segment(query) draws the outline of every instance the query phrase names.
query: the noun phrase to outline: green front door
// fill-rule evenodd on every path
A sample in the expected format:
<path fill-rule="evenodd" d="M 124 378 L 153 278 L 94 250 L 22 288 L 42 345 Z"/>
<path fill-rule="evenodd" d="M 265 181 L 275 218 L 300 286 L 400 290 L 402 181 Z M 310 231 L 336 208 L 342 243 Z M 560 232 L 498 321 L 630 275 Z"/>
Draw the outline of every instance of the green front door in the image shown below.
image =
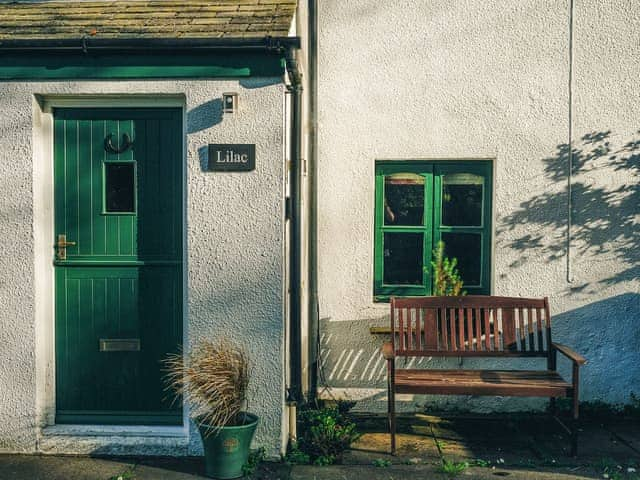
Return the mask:
<path fill-rule="evenodd" d="M 182 335 L 182 117 L 180 109 L 55 109 L 54 114 L 55 244 L 54 254 L 56 299 L 56 423 L 180 424 L 182 420 L 181 402 L 174 402 L 164 389 L 161 360 L 169 353 L 178 351 Z"/>

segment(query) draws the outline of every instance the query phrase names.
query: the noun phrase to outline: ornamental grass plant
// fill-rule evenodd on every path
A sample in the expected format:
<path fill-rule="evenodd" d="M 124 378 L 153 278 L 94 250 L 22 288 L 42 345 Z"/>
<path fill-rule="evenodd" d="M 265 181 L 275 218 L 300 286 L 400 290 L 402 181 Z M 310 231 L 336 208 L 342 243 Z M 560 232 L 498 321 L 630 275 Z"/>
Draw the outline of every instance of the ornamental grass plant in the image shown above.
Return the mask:
<path fill-rule="evenodd" d="M 243 425 L 246 421 L 244 410 L 247 405 L 247 393 L 250 365 L 245 349 L 226 339 L 214 340 L 205 340 L 200 342 L 185 356 L 182 352 L 169 355 L 164 362 L 168 388 L 175 394 L 176 398 L 183 397 L 190 407 L 192 417 L 198 425 L 206 427 L 209 434 L 216 433 L 221 427 Z"/>

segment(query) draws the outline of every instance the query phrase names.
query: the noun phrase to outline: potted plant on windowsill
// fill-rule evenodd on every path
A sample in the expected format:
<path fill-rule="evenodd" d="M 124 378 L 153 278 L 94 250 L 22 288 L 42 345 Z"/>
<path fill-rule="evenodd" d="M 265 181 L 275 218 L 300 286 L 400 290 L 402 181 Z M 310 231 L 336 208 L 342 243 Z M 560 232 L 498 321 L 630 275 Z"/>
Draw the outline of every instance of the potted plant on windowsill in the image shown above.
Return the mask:
<path fill-rule="evenodd" d="M 225 479 L 236 478 L 242 476 L 242 467 L 247 461 L 251 442 L 258 423 L 258 417 L 245 411 L 247 400 L 247 390 L 249 378 L 249 361 L 245 350 L 227 340 L 223 339 L 218 341 L 202 341 L 196 344 L 188 355 L 177 354 L 171 355 L 165 360 L 166 379 L 170 389 L 178 396 L 182 396 L 190 408 L 190 415 L 198 426 L 202 440 L 205 454 L 205 472 L 210 478 Z"/>
<path fill-rule="evenodd" d="M 441 239 L 437 244 L 436 248 L 432 251 L 433 257 L 431 264 L 433 269 L 434 287 L 434 296 L 463 296 L 467 294 L 463 289 L 463 281 L 457 266 L 458 258 L 448 258 L 445 254 L 445 244 Z"/>

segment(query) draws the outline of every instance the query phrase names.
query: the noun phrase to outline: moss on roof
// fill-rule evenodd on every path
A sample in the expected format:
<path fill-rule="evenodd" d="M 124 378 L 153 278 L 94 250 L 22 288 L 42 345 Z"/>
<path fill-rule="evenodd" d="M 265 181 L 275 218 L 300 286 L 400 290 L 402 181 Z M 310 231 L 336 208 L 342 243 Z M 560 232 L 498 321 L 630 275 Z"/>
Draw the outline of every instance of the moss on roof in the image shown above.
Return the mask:
<path fill-rule="evenodd" d="M 0 3 L 0 40 L 41 39 L 72 39 L 87 36 L 98 38 L 255 38 L 268 36 L 281 37 L 288 35 L 296 5 L 296 0 L 187 0 L 183 1 L 163 0 L 150 1 L 140 0 L 104 0 L 100 1 L 39 1 Z"/>

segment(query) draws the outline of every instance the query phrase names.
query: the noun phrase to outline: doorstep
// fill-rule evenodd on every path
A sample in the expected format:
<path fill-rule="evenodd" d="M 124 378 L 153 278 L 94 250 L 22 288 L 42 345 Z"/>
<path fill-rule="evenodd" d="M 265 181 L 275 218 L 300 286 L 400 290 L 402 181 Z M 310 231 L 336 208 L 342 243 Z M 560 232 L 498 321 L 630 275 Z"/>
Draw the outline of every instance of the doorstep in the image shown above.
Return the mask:
<path fill-rule="evenodd" d="M 184 456 L 188 455 L 189 439 L 188 430 L 182 426 L 144 426 L 92 425 L 52 425 L 42 429 L 38 444 L 38 452 L 46 454 L 103 455 L 107 456 L 116 455 L 125 455 Z"/>

